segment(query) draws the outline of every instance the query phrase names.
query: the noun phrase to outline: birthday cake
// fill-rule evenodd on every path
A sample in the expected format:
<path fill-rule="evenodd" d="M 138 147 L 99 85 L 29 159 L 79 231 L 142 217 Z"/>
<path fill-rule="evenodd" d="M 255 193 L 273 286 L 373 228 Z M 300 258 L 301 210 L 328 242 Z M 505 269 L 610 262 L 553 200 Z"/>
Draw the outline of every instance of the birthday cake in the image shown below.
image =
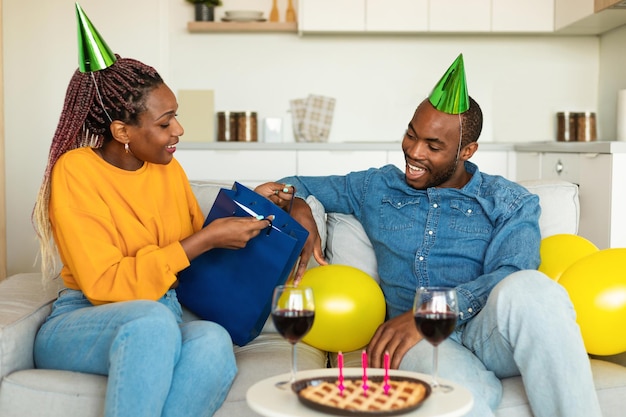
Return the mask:
<path fill-rule="evenodd" d="M 360 412 L 365 415 L 393 415 L 408 412 L 418 407 L 427 397 L 430 393 L 430 388 L 427 383 L 420 380 L 408 378 L 393 378 L 388 381 L 389 386 L 386 394 L 384 379 L 375 377 L 367 381 L 368 391 L 363 391 L 363 382 L 361 378 L 347 378 L 343 381 L 344 389 L 339 390 L 339 381 L 335 378 L 323 378 L 305 381 L 299 385 L 294 387 L 301 401 L 305 404 L 324 411 L 337 414 L 352 415 Z"/>

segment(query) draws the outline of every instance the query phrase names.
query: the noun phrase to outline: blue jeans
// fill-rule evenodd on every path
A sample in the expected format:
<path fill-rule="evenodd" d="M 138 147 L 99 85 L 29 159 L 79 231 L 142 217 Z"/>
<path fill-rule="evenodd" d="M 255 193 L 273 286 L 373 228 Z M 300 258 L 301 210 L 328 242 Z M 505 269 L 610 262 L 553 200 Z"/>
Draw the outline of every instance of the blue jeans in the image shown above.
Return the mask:
<path fill-rule="evenodd" d="M 482 417 L 493 416 L 502 396 L 501 378 L 522 375 L 525 389 L 535 417 L 600 417 L 601 413 L 593 382 L 589 361 L 575 317 L 575 313 L 567 293 L 562 286 L 537 271 L 525 270 L 510 275 L 494 287 L 483 310 L 465 325 L 458 328 L 451 337 L 439 345 L 439 376 L 460 383 L 473 393 L 475 404 L 469 416 Z M 405 355 L 400 368 L 430 374 L 432 366 L 432 346 L 426 341 L 421 341 Z"/>
<path fill-rule="evenodd" d="M 34 350 L 36 367 L 108 375 L 104 417 L 211 416 L 223 403 L 237 371 L 231 339 L 226 331 L 215 323 L 205 321 L 181 322 L 182 311 L 173 289 L 157 302 L 144 300 L 122 302 L 93 306 L 79 290 L 63 290 L 54 305 L 52 312 L 37 334 Z"/>

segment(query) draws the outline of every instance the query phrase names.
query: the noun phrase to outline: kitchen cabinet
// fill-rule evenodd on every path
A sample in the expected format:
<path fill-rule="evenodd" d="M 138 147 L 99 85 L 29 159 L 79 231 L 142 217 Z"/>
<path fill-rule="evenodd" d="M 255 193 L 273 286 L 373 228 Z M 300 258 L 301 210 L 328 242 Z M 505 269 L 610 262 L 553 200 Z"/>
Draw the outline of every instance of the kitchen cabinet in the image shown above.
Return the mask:
<path fill-rule="evenodd" d="M 561 143 L 520 145 L 516 146 L 517 162 L 517 180 L 550 179 L 568 181 L 579 185 L 580 211 L 579 234 L 592 242 L 601 249 L 613 247 L 626 247 L 626 219 L 623 215 L 626 210 L 626 196 L 623 192 L 626 182 L 626 143 L 608 142 L 590 143 Z"/>
<path fill-rule="evenodd" d="M 537 152 L 522 152 L 517 154 L 517 171 L 516 176 L 517 180 L 533 180 L 538 179 L 557 180 L 561 180 L 579 184 L 580 174 L 579 154 L 575 153 L 567 153 L 551 152 L 547 153 Z"/>
<path fill-rule="evenodd" d="M 555 30 L 561 34 L 583 34 L 587 35 L 604 33 L 620 26 L 626 24 L 626 5 L 623 0 L 554 0 L 555 12 Z"/>
<path fill-rule="evenodd" d="M 515 32 L 519 33 L 524 32 L 552 32 L 554 29 L 554 0 L 492 0 L 492 21 L 491 30 L 494 32 Z"/>
<path fill-rule="evenodd" d="M 428 31 L 428 12 L 429 0 L 366 0 L 365 5 L 366 9 L 365 16 L 365 30 L 369 32 L 402 32 L 406 33 L 411 32 L 424 32 Z"/>
<path fill-rule="evenodd" d="M 432 32 L 449 32 L 453 33 L 464 32 L 491 32 L 491 0 L 431 0 L 429 14 L 429 30 Z"/>
<path fill-rule="evenodd" d="M 298 23 L 299 30 L 303 32 L 309 31 L 314 32 L 363 32 L 365 29 L 365 0 L 302 0 L 299 2 Z"/>
<path fill-rule="evenodd" d="M 549 33 L 554 30 L 554 0 L 404 0 L 300 0 L 299 27 L 300 32 L 367 33 L 524 33 L 542 32 Z"/>
<path fill-rule="evenodd" d="M 300 2 L 299 23 L 299 29 L 303 32 L 365 32 L 369 31 L 376 32 L 426 32 L 428 28 L 428 0 L 304 0 Z"/>

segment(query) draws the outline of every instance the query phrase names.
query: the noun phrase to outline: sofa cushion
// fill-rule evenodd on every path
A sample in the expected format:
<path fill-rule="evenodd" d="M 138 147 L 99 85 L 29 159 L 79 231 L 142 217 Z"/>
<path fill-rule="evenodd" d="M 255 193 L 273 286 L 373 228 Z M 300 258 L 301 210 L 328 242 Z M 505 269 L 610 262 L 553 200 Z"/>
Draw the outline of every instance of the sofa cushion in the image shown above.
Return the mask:
<path fill-rule="evenodd" d="M 377 263 L 372 245 L 363 228 L 354 216 L 338 213 L 329 213 L 327 216 L 327 233 L 325 255 L 328 262 L 332 264 L 336 264 L 349 265 L 358 268 L 372 277 L 379 283 L 379 277 L 377 267 Z"/>
<path fill-rule="evenodd" d="M 202 181 L 190 181 L 192 190 L 205 216 L 208 214 L 221 188 L 232 189 L 232 183 L 225 183 Z"/>
<path fill-rule="evenodd" d="M 597 394 L 599 399 L 604 417 L 617 417 L 623 415 L 623 400 L 626 396 L 626 373 L 625 368 L 619 365 L 602 360 L 592 359 L 590 362 Z M 526 395 L 521 377 L 511 377 L 502 380 L 503 389 L 503 397 L 496 413 L 496 417 L 533 417 L 528 404 L 528 399 Z"/>
<path fill-rule="evenodd" d="M 542 238 L 557 234 L 577 234 L 578 230 L 580 209 L 579 202 L 578 186 L 569 182 L 557 180 L 535 180 L 531 181 L 520 181 L 519 184 L 523 186 L 531 192 L 539 196 L 542 213 L 539 220 L 541 234 Z"/>
<path fill-rule="evenodd" d="M 3 379 L 0 394 L 0 415 L 4 417 L 65 417 L 69 415 L 85 417 L 98 417 L 102 415 L 107 382 L 107 378 L 103 376 L 66 371 L 52 370 L 31 369 L 16 372 Z"/>
<path fill-rule="evenodd" d="M 44 286 L 39 273 L 25 273 L 12 276 L 0 282 L 0 378 L 17 370 L 32 368 L 34 364 L 32 355 L 34 340 L 37 331 L 51 310 L 51 302 L 56 299 L 58 290 L 63 286 L 60 280 L 55 280 Z"/>

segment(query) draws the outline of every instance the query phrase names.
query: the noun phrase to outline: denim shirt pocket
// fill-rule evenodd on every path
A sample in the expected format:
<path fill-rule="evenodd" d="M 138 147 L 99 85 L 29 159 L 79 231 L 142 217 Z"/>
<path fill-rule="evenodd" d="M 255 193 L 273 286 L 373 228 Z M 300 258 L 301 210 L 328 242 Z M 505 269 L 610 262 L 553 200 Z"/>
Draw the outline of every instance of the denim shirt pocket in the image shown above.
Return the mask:
<path fill-rule="evenodd" d="M 409 229 L 415 227 L 416 219 L 418 214 L 420 199 L 419 197 L 396 196 L 384 196 L 381 201 L 380 216 L 380 228 L 383 230 L 390 230 L 395 231 Z"/>
<path fill-rule="evenodd" d="M 455 199 L 450 201 L 451 215 L 451 222 L 450 227 L 456 231 L 468 233 L 491 234 L 493 230 L 493 227 L 488 217 L 481 206 L 476 201 L 468 199 Z"/>

